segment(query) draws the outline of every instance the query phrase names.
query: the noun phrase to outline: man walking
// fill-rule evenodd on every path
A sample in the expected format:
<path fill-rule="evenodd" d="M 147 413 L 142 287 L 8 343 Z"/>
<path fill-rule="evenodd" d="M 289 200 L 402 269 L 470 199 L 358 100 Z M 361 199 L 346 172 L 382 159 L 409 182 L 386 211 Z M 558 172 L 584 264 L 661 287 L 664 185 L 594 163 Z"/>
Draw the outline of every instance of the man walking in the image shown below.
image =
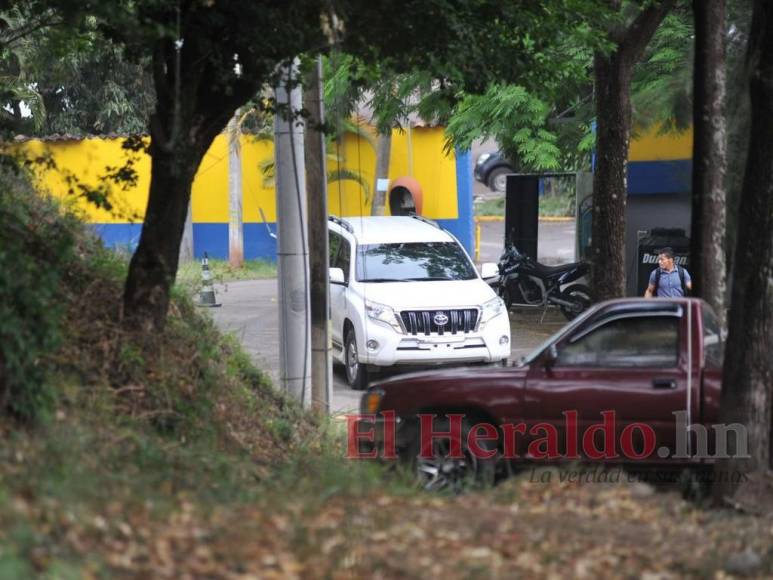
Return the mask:
<path fill-rule="evenodd" d="M 666 247 L 658 251 L 658 261 L 659 267 L 652 271 L 649 280 L 649 284 L 644 295 L 647 298 L 654 297 L 680 297 L 687 296 L 692 289 L 691 277 L 688 271 L 680 266 L 675 264 L 674 257 L 674 252 L 672 248 Z"/>

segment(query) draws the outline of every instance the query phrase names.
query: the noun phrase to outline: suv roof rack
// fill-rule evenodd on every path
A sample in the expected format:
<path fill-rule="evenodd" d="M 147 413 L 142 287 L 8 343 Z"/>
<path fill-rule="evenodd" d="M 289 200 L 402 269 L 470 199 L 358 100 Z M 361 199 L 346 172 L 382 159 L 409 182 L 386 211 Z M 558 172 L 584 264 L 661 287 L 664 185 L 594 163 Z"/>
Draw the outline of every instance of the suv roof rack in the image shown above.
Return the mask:
<path fill-rule="evenodd" d="M 346 220 L 333 215 L 328 216 L 328 220 L 339 225 L 351 233 L 355 233 L 352 227 Z"/>
<path fill-rule="evenodd" d="M 442 230 L 444 229 L 436 222 L 436 221 L 428 219 L 422 216 L 414 214 L 411 217 L 418 220 Z"/>

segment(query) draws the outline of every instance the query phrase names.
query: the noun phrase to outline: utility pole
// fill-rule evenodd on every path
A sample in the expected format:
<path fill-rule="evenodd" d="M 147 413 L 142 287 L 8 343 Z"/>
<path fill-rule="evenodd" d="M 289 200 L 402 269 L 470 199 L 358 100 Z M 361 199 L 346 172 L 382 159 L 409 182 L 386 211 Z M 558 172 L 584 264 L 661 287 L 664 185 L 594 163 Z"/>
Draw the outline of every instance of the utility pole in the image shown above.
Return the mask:
<path fill-rule="evenodd" d="M 308 224 L 311 290 L 310 303 L 312 367 L 311 374 L 312 409 L 329 414 L 332 395 L 332 372 L 329 321 L 328 228 L 328 206 L 325 147 L 322 125 L 324 118 L 322 91 L 322 64 L 320 56 L 312 68 L 311 82 L 304 92 L 304 107 L 309 113 L 305 137 L 306 152 L 307 201 L 310 218 Z"/>
<path fill-rule="evenodd" d="M 376 156 L 376 171 L 374 187 L 374 195 L 371 208 L 371 215 L 385 215 L 386 197 L 389 169 L 391 149 L 391 129 L 389 134 L 381 135 L 377 135 Z"/>
<path fill-rule="evenodd" d="M 275 171 L 278 251 L 278 304 L 280 311 L 279 342 L 280 352 L 280 385 L 306 407 L 310 401 L 310 328 L 308 282 L 309 278 L 308 261 L 308 248 L 306 236 L 306 212 L 304 142 L 303 124 L 294 120 L 294 113 L 301 110 L 302 100 L 301 89 L 298 81 L 298 60 L 294 59 L 292 65 L 282 67 L 279 85 L 275 89 L 277 112 L 275 116 Z"/>
<path fill-rule="evenodd" d="M 241 268 L 244 260 L 243 225 L 243 217 L 242 200 L 243 196 L 239 120 L 240 110 L 237 109 L 227 125 L 229 168 L 228 180 L 229 198 L 229 264 L 235 268 Z"/>

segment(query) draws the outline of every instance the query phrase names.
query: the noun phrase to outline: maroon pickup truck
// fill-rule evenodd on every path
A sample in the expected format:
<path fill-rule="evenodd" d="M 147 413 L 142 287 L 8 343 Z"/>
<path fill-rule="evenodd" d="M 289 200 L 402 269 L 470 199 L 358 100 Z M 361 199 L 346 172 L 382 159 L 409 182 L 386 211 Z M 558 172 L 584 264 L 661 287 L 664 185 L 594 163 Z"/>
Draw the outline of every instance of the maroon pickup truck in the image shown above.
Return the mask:
<path fill-rule="evenodd" d="M 400 457 L 411 462 L 427 488 L 440 488 L 471 475 L 483 480 L 494 477 L 496 468 L 535 461 L 590 460 L 658 467 L 710 464 L 720 443 L 715 436 L 721 380 L 723 343 L 715 314 L 703 300 L 688 299 L 623 299 L 599 303 L 556 333 L 527 357 L 510 367 L 461 368 L 410 374 L 372 385 L 362 398 L 360 417 L 350 420 L 350 453 L 360 457 Z"/>

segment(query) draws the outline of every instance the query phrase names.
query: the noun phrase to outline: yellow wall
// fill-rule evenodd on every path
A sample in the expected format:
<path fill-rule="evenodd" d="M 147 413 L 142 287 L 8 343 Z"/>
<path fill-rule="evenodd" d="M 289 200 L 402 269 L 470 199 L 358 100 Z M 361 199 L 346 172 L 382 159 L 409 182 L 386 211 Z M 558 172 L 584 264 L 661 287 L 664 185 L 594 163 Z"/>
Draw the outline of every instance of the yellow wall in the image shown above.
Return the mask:
<path fill-rule="evenodd" d="M 443 154 L 444 133 L 442 128 L 414 128 L 411 133 L 413 170 L 412 176 L 420 183 L 423 191 L 423 214 L 430 219 L 454 219 L 458 217 L 457 204 L 456 164 L 454 154 L 448 155 Z M 368 186 L 368 191 L 352 180 L 337 181 L 329 184 L 329 210 L 331 214 L 343 216 L 352 215 L 369 215 L 375 183 L 375 150 L 366 140 L 349 134 L 339 149 L 334 147 L 330 153 L 342 158 L 345 167 L 361 174 Z M 394 130 L 392 136 L 389 179 L 393 180 L 409 174 L 409 161 L 408 132 Z M 329 168 L 335 168 L 335 163 L 329 159 Z"/>
<path fill-rule="evenodd" d="M 141 220 L 145 209 L 150 177 L 150 161 L 148 156 L 125 151 L 121 148 L 122 139 L 93 139 L 78 141 L 28 141 L 21 148 L 30 156 L 50 154 L 56 164 L 56 170 L 37 169 L 43 187 L 62 199 L 69 198 L 65 174 L 70 173 L 85 185 L 96 186 L 109 167 L 120 168 L 131 155 L 136 159 L 135 167 L 139 178 L 136 187 L 123 191 L 113 185 L 110 199 L 114 206 L 113 213 L 98 209 L 81 198 L 74 202 L 92 223 L 119 223 Z M 454 156 L 443 155 L 443 128 L 417 128 L 412 131 L 414 177 L 421 183 L 424 193 L 424 212 L 427 217 L 439 219 L 457 218 L 456 169 Z M 200 164 L 192 189 L 192 211 L 194 223 L 208 222 L 223 223 L 228 221 L 228 164 L 227 139 L 221 134 L 215 140 Z M 263 209 L 267 221 L 274 222 L 276 218 L 275 194 L 272 180 L 267 180 L 260 168 L 261 162 L 273 159 L 273 142 L 259 141 L 250 135 L 241 138 L 244 222 L 262 222 L 258 208 Z M 351 215 L 369 214 L 373 191 L 367 192 L 352 180 L 330 182 L 328 188 L 330 214 Z M 374 186 L 375 153 L 371 145 L 364 139 L 349 134 L 339 149 L 345 168 L 360 174 L 372 190 Z M 394 130 L 390 159 L 390 179 L 409 174 L 407 133 Z M 335 157 L 328 156 L 328 169 L 336 168 Z"/>
<path fill-rule="evenodd" d="M 658 134 L 659 127 L 655 126 L 639 134 L 631 141 L 628 159 L 632 161 L 652 161 L 686 159 L 692 159 L 693 133 L 692 127 L 679 134 Z"/>

